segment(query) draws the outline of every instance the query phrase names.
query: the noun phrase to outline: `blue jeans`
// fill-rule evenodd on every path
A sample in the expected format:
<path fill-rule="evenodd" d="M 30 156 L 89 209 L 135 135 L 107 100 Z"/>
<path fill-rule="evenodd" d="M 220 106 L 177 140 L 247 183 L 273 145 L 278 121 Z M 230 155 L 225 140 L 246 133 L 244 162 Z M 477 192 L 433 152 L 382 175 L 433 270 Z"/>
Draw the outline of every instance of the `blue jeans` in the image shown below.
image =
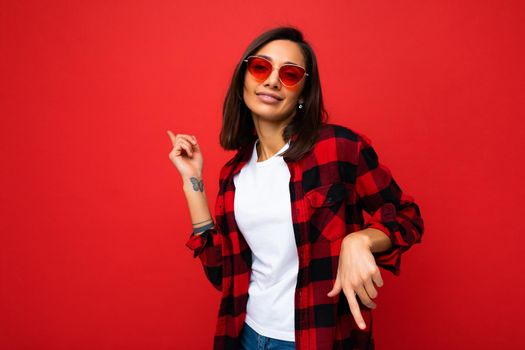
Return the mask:
<path fill-rule="evenodd" d="M 295 349 L 295 342 L 282 340 L 268 337 L 259 334 L 252 328 L 245 323 L 243 329 L 241 333 L 240 346 L 239 350 L 282 350 Z"/>

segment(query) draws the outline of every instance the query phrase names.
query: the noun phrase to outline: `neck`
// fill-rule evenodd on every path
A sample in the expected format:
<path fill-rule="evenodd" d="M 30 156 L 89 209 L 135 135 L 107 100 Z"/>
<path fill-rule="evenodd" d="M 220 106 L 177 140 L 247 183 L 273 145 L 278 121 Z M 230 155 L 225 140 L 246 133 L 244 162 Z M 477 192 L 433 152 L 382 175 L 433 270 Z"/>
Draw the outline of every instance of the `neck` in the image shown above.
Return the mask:
<path fill-rule="evenodd" d="M 267 145 L 265 145 L 260 138 L 256 145 L 257 157 L 257 161 L 260 162 L 266 160 L 270 158 L 274 155 L 284 146 L 286 142 L 285 143 L 281 136 L 280 140 L 278 139 L 271 143 L 271 147 L 268 143 L 270 143 L 267 141 Z"/>

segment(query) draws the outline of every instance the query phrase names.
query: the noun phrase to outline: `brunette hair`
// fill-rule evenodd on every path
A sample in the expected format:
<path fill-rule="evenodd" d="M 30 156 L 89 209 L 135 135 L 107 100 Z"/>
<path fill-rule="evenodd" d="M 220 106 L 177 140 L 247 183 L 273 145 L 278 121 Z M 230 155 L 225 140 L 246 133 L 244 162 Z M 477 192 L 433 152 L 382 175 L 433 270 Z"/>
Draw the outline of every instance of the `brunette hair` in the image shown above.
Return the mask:
<path fill-rule="evenodd" d="M 286 142 L 293 137 L 293 141 L 290 146 L 282 155 L 292 160 L 297 160 L 312 149 L 317 140 L 319 130 L 324 122 L 328 121 L 328 114 L 324 108 L 320 81 L 316 56 L 310 44 L 304 40 L 301 31 L 292 26 L 283 26 L 274 28 L 262 33 L 249 44 L 244 53 L 241 60 L 236 65 L 231 82 L 224 100 L 222 127 L 220 133 L 220 145 L 226 150 L 242 150 L 258 137 L 257 136 L 250 111 L 246 105 L 243 98 L 244 79 L 246 70 L 245 58 L 253 54 L 261 47 L 271 41 L 280 39 L 293 41 L 299 45 L 305 58 L 306 65 L 305 69 L 309 75 L 305 82 L 301 95 L 304 99 L 303 108 L 296 108 L 296 114 L 283 131 L 283 138 Z"/>

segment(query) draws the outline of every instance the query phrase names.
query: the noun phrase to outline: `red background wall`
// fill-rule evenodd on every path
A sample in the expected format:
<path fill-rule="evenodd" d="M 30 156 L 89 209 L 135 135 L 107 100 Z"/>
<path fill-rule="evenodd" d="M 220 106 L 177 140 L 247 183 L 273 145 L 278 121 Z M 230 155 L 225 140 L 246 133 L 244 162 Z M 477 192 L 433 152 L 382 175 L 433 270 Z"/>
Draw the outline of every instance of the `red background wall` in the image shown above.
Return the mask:
<path fill-rule="evenodd" d="M 184 244 L 192 228 L 179 174 L 167 157 L 172 146 L 166 132 L 195 134 L 205 155 L 204 176 L 207 195 L 213 209 L 220 166 L 233 154 L 218 147 L 222 102 L 235 65 L 247 44 L 264 29 L 288 23 L 299 27 L 317 52 L 326 103 L 332 120 L 367 134 L 403 189 L 415 197 L 427 225 L 423 241 L 404 256 L 402 274 L 397 278 L 382 269 L 385 286 L 379 290 L 374 328 L 378 349 L 515 349 L 525 347 L 525 340 L 519 335 L 524 313 L 523 251 L 524 141 L 524 3 L 520 1 L 410 1 L 400 1 L 301 1 L 282 3 L 179 1 L 2 1 L 0 5 L 0 91 L 1 139 L 0 248 L 0 349 L 210 349 L 220 296 L 206 280 L 201 267 Z"/>

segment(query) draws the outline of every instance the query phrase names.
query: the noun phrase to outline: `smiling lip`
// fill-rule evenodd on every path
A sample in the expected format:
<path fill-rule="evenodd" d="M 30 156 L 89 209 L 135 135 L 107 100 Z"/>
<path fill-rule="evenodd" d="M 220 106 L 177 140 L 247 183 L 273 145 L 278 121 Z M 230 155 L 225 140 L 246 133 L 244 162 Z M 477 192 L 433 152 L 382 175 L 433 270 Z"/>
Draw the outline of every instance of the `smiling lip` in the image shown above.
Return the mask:
<path fill-rule="evenodd" d="M 276 103 L 280 102 L 280 100 L 272 96 L 261 93 L 262 94 L 257 94 L 257 95 L 259 99 L 260 100 L 266 103 L 272 104 L 276 104 Z"/>

